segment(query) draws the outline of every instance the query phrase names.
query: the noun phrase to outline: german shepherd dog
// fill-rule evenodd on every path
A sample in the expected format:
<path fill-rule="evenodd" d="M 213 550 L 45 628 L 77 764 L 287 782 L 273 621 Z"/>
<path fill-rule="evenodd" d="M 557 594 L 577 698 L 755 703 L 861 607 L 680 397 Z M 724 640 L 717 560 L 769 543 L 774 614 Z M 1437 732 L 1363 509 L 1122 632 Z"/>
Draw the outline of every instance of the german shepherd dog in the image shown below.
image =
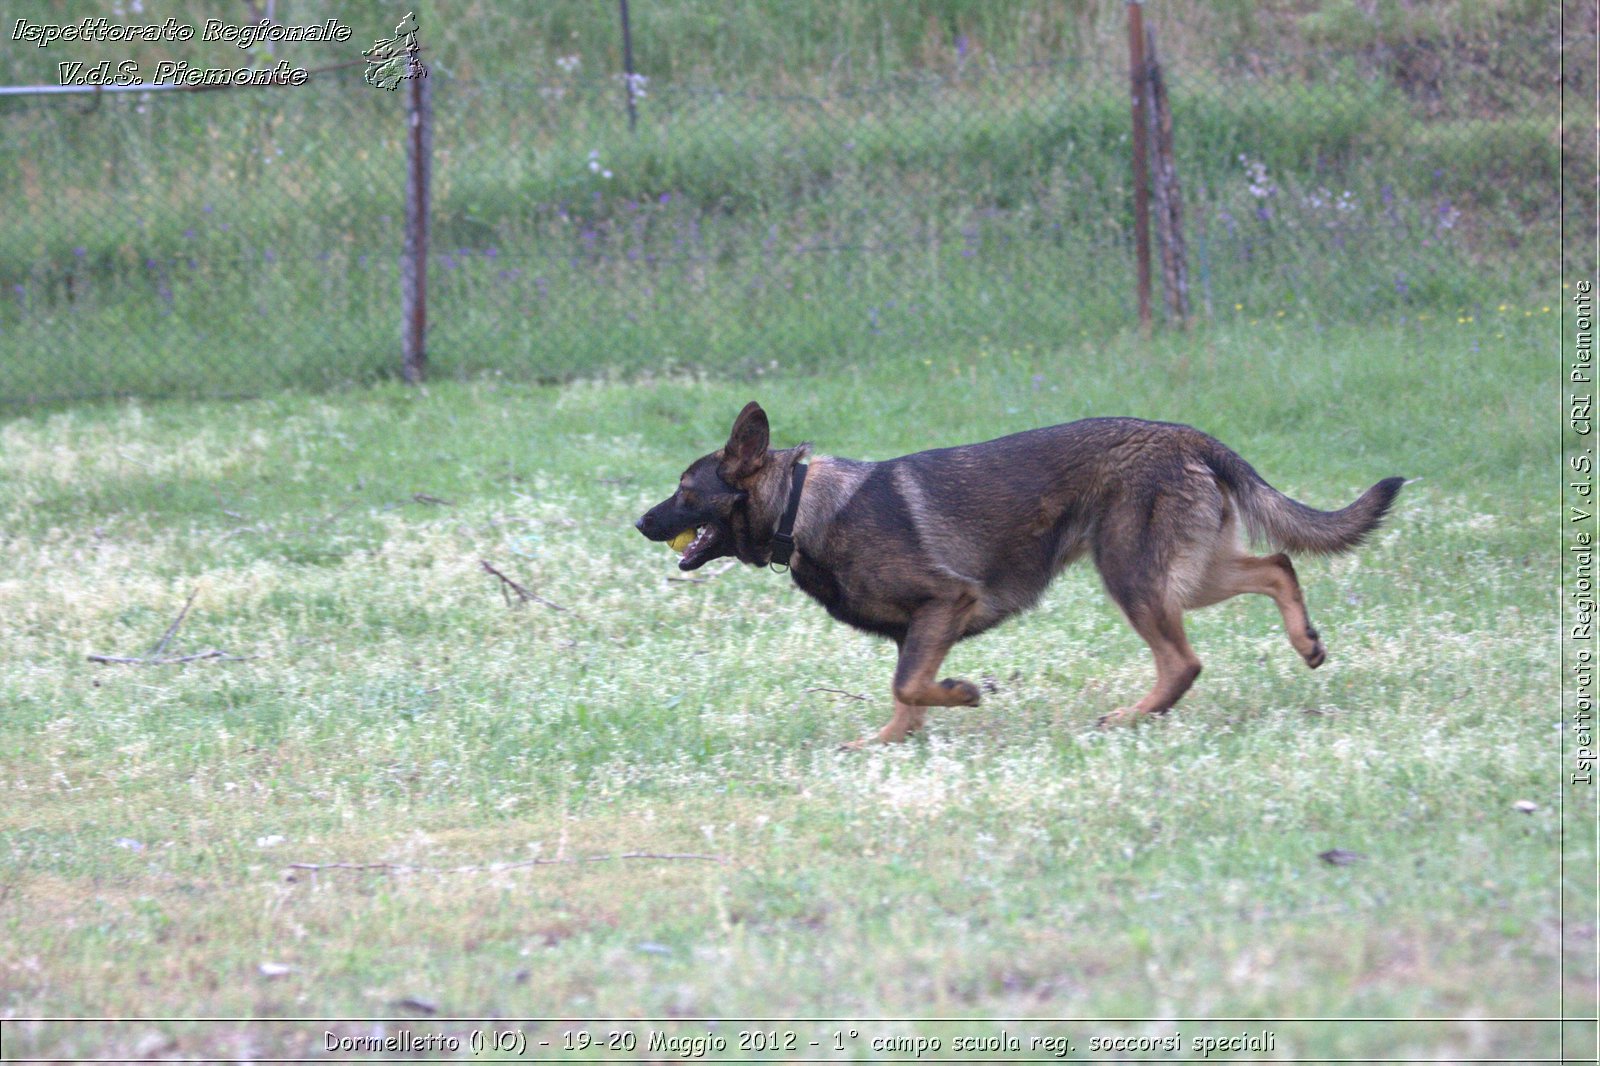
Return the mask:
<path fill-rule="evenodd" d="M 1032 606 L 1057 574 L 1085 553 L 1092 556 L 1108 593 L 1153 652 L 1157 681 L 1142 700 L 1101 717 L 1100 725 L 1168 712 L 1201 673 L 1201 663 L 1185 637 L 1182 613 L 1249 592 L 1271 596 L 1280 611 L 1290 642 L 1311 669 L 1323 664 L 1326 649 L 1311 624 L 1289 552 L 1340 553 L 1356 547 L 1381 521 L 1406 479 L 1385 478 L 1341 510 L 1324 513 L 1274 490 L 1244 459 L 1208 435 L 1188 426 L 1126 418 L 1094 418 L 1014 434 L 984 443 L 925 451 L 875 463 L 812 454 L 809 444 L 774 451 L 765 411 L 753 401 L 739 413 L 725 447 L 690 464 L 673 495 L 644 514 L 635 525 L 648 540 L 681 543 L 693 531 L 678 566 L 688 572 L 724 555 L 752 565 L 787 564 L 796 584 L 842 622 L 894 640 L 899 651 L 893 682 L 894 717 L 874 739 L 892 743 L 921 728 L 929 706 L 976 706 L 980 690 L 968 680 L 935 678 L 950 647 Z M 1280 550 L 1264 558 L 1244 552 L 1244 535 Z"/>

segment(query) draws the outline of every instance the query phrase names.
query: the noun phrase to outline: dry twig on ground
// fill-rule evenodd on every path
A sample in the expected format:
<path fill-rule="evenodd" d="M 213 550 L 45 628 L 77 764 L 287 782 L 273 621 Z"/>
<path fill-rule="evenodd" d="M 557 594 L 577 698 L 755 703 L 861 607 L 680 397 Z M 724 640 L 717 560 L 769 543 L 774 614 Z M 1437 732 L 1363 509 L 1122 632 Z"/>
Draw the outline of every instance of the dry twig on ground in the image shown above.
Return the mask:
<path fill-rule="evenodd" d="M 824 686 L 815 686 L 803 690 L 809 693 L 826 693 L 835 694 L 859 701 L 866 702 L 870 702 L 868 697 L 841 689 Z"/>
<path fill-rule="evenodd" d="M 480 560 L 481 568 L 488 573 L 500 580 L 502 594 L 508 606 L 514 606 L 510 593 L 514 591 L 518 598 L 517 602 L 536 602 L 558 612 L 563 612 L 568 609 L 535 593 L 503 573 L 486 560 Z"/>
<path fill-rule="evenodd" d="M 236 656 L 217 649 L 185 655 L 162 657 L 165 651 L 185 619 L 198 594 L 198 588 L 191 592 L 182 608 L 159 640 L 146 655 L 135 657 L 92 654 L 87 656 L 88 661 L 105 664 L 138 665 L 172 665 L 206 660 L 241 661 L 252 657 L 246 656 Z"/>

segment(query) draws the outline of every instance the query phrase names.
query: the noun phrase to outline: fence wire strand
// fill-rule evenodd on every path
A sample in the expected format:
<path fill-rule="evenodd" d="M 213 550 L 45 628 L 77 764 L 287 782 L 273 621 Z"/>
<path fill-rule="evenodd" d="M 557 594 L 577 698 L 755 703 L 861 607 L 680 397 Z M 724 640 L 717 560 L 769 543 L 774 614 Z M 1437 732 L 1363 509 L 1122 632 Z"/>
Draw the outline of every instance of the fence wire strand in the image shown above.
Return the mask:
<path fill-rule="evenodd" d="M 940 351 L 1061 350 L 1129 327 L 1135 313 L 1127 58 L 1108 46 L 1010 66 L 953 55 L 939 68 L 808 93 L 636 78 L 632 131 L 618 78 L 560 67 L 516 79 L 457 78 L 435 65 L 427 343 L 430 374 L 556 381 L 596 374 L 703 369 L 748 372 Z M 110 395 L 233 395 L 399 377 L 407 94 L 371 91 L 356 69 L 328 69 L 301 88 L 0 98 L 14 215 L 0 237 L 0 403 Z M 1544 23 L 1493 49 L 1476 40 L 1195 55 L 1190 34 L 1162 38 L 1188 7 L 1151 5 L 1171 123 L 1192 313 L 1210 322 L 1292 315 L 1313 323 L 1470 309 L 1560 259 L 1560 207 L 1555 194 L 1568 137 L 1555 123 L 1562 92 L 1593 92 L 1588 72 L 1559 64 L 1566 41 Z M 1573 183 L 1592 216 L 1593 185 Z"/>

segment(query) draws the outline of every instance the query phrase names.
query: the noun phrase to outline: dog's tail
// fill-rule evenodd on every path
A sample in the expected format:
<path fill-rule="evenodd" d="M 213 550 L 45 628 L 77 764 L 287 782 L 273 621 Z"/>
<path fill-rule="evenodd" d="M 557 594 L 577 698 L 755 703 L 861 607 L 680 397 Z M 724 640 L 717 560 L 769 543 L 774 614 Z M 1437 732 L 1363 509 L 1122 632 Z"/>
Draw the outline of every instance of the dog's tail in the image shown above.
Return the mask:
<path fill-rule="evenodd" d="M 1285 551 L 1319 554 L 1341 553 L 1357 547 L 1381 522 L 1407 479 L 1395 476 L 1376 483 L 1350 505 L 1332 512 L 1313 509 L 1276 490 L 1260 476 L 1248 462 L 1218 442 L 1213 453 L 1206 457 L 1207 463 L 1233 495 L 1249 536 Z"/>

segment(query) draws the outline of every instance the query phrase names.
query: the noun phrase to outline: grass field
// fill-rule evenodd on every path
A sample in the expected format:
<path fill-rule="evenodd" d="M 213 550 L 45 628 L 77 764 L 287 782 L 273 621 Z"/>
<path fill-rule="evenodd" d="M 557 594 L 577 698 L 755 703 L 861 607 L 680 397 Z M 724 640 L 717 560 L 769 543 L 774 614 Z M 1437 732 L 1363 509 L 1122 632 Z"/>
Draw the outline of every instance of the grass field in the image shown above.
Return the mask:
<path fill-rule="evenodd" d="M 1549 1017 L 1593 980 L 1594 928 L 1560 928 L 1560 901 L 1592 911 L 1593 827 L 1570 810 L 1562 885 L 1552 483 L 1558 428 L 1544 405 L 1555 314 L 1515 300 L 1472 319 L 1313 329 L 1288 316 L 1149 343 L 973 348 L 794 376 L 535 386 L 484 381 L 223 403 L 119 404 L 38 413 L 0 423 L 0 784 L 0 1017 L 230 1018 L 230 1022 L 6 1023 L 5 1055 L 248 1057 L 321 1052 L 325 1033 L 472 1032 L 470 1018 L 551 1019 L 518 1026 L 556 1058 L 597 1055 L 560 1043 L 583 1017 L 682 1019 L 586 1028 L 707 1034 L 706 1017 L 912 1018 L 853 1026 L 859 1037 L 777 1057 L 874 1058 L 868 1039 L 953 1039 L 1001 1028 L 982 1019 L 1151 1018 L 1117 1024 L 1014 1022 L 1011 1031 L 1064 1034 L 1084 1059 L 1092 1037 L 1273 1031 L 1279 1057 L 1553 1056 L 1557 1029 L 1511 1023 L 1198 1023 L 1192 1019 Z M 1271 603 L 1238 601 L 1191 617 L 1206 675 L 1169 719 L 1104 733 L 1093 722 L 1148 683 L 1147 653 L 1083 568 L 1066 574 L 1034 614 L 956 649 L 949 672 L 993 683 L 981 709 L 933 713 L 927 738 L 857 754 L 835 749 L 886 719 L 891 649 L 832 622 L 782 577 L 745 568 L 680 583 L 670 554 L 629 528 L 753 396 L 772 412 L 776 440 L 869 459 L 1102 413 L 1197 423 L 1239 450 L 1279 487 L 1316 506 L 1340 506 L 1383 475 L 1413 476 L 1385 530 L 1356 555 L 1299 566 L 1330 663 L 1310 674 L 1283 638 Z M 228 655 L 170 665 L 94 664 L 87 655 L 144 656 L 195 597 L 161 656 Z M 510 606 L 484 560 L 541 598 Z M 415 1017 L 407 1023 L 273 1021 L 322 1018 Z M 1318 860 L 1330 848 L 1362 856 L 1347 866 Z"/>

